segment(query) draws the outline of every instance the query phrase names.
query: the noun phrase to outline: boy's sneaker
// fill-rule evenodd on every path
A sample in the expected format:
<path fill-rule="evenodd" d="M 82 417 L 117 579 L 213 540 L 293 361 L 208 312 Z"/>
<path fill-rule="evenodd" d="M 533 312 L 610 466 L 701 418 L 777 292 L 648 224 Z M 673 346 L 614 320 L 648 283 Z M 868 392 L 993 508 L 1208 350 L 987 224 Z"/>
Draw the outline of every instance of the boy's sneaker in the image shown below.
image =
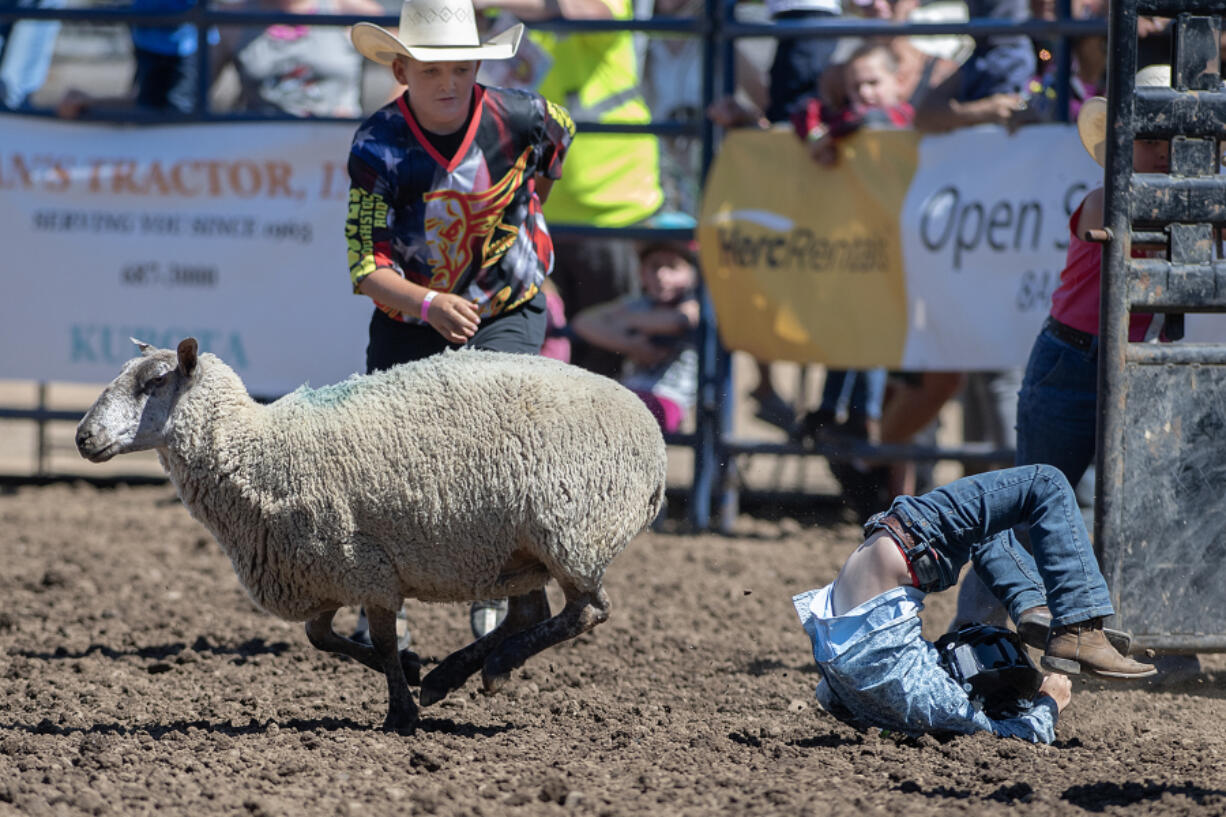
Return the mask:
<path fill-rule="evenodd" d="M 508 607 L 507 599 L 480 600 L 473 602 L 470 608 L 470 624 L 474 638 L 481 638 L 498 627 L 505 618 Z"/>
<path fill-rule="evenodd" d="M 407 623 L 407 616 L 402 606 L 397 612 L 396 618 L 397 638 L 397 644 L 398 650 L 404 650 L 409 648 L 412 642 L 411 632 Z M 373 646 L 369 631 L 369 625 L 364 608 L 360 608 L 356 626 L 348 638 L 366 646 Z"/>

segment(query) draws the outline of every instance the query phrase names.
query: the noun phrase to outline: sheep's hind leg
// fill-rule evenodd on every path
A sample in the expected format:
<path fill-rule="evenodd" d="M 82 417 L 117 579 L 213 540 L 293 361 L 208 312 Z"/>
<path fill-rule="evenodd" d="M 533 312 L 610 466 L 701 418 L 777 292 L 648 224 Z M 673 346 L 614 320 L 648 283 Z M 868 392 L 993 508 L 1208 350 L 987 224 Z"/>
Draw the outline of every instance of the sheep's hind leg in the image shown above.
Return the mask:
<path fill-rule="evenodd" d="M 483 684 L 485 694 L 494 694 L 505 684 L 513 670 L 519 667 L 531 656 L 549 647 L 582 634 L 608 619 L 610 603 L 605 591 L 599 587 L 591 591 L 581 591 L 563 582 L 562 587 L 568 603 L 557 615 L 504 640 L 486 660 L 483 669 Z"/>
<path fill-rule="evenodd" d="M 374 654 L 381 660 L 388 686 L 389 708 L 383 727 L 385 731 L 413 731 L 418 720 L 418 711 L 410 693 L 397 646 L 395 610 L 382 608 L 366 608 Z"/>
<path fill-rule="evenodd" d="M 361 644 L 338 634 L 332 629 L 332 621 L 337 611 L 331 610 L 320 614 L 306 622 L 306 632 L 310 643 L 318 649 L 344 655 L 353 659 L 367 667 L 382 673 L 385 667 L 372 647 Z M 421 661 L 417 654 L 409 650 L 402 650 L 400 654 L 400 661 L 408 683 L 413 686 L 421 683 Z"/>
<path fill-rule="evenodd" d="M 548 619 L 551 614 L 545 589 L 541 588 L 522 595 L 511 597 L 508 604 L 508 612 L 502 624 L 492 632 L 450 655 L 425 677 L 421 685 L 420 699 L 422 706 L 428 706 L 442 699 L 452 691 L 459 688 L 483 665 L 490 654 L 496 651 L 501 643 L 510 637 Z"/>

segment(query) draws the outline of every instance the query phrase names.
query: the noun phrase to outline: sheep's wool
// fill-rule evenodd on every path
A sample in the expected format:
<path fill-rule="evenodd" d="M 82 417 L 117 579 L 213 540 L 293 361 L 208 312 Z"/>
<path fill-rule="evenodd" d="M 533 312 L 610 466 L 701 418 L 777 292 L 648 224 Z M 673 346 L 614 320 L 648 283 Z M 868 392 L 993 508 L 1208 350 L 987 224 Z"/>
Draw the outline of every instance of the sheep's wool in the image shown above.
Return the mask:
<path fill-rule="evenodd" d="M 251 597 L 269 612 L 294 621 L 340 605 L 397 607 L 404 597 L 436 601 L 458 601 L 520 593 L 543 585 L 548 576 L 539 566 L 514 579 L 498 581 L 507 565 L 538 563 L 582 591 L 598 587 L 609 561 L 658 513 L 664 494 L 666 458 L 662 436 L 652 415 L 636 396 L 612 380 L 551 359 L 484 351 L 451 352 L 318 389 L 304 387 L 265 407 L 252 401 L 238 375 L 214 355 L 200 355 L 196 383 L 180 397 L 160 456 L 189 511 L 215 534 Z"/>

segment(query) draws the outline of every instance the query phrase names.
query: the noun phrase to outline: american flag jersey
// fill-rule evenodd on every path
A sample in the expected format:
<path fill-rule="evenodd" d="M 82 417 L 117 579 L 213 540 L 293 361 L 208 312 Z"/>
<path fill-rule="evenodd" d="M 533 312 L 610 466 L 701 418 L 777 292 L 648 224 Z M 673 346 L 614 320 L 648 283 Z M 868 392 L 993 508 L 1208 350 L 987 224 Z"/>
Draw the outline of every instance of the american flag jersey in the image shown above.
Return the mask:
<path fill-rule="evenodd" d="M 355 133 L 348 161 L 350 184 L 345 231 L 351 280 L 356 293 L 360 282 L 378 267 L 389 267 L 410 281 L 440 292 L 454 292 L 477 304 L 483 318 L 511 310 L 531 299 L 553 267 L 553 249 L 533 180 L 538 175 L 557 180 L 575 128 L 567 111 L 534 93 L 476 85 L 471 117 L 454 157 L 443 157 L 422 132 L 403 95 L 371 115 Z M 398 321 L 417 322 L 419 318 L 380 304 L 379 308 Z"/>

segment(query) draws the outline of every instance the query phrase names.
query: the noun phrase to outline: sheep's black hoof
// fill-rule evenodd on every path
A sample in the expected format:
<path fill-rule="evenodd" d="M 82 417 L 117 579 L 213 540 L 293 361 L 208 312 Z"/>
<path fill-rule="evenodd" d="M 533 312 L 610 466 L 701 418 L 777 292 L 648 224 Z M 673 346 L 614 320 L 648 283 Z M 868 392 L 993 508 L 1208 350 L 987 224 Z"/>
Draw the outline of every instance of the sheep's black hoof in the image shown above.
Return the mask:
<path fill-rule="evenodd" d="M 429 676 L 427 676 L 421 687 L 419 694 L 419 701 L 421 706 L 426 707 L 443 700 L 451 690 L 449 687 L 440 687 L 431 685 Z"/>
<path fill-rule="evenodd" d="M 500 691 L 509 679 L 516 664 L 506 659 L 503 653 L 499 651 L 490 656 L 485 662 L 482 670 L 483 692 L 487 695 L 493 695 Z"/>
<path fill-rule="evenodd" d="M 418 655 L 412 651 L 407 650 L 401 650 L 399 654 L 402 668 L 408 684 L 411 686 L 421 686 L 421 675 L 422 663 Z"/>
<path fill-rule="evenodd" d="M 486 695 L 496 695 L 510 678 L 510 672 L 496 675 L 492 675 L 487 672 L 483 672 L 483 687 L 482 692 Z"/>
<path fill-rule="evenodd" d="M 428 706 L 442 700 L 449 694 L 464 684 L 468 677 L 467 673 L 457 676 L 454 665 L 445 662 L 435 667 L 422 681 L 418 698 L 421 706 Z"/>
<path fill-rule="evenodd" d="M 415 712 L 405 713 L 394 713 L 389 711 L 382 727 L 383 731 L 407 735 L 414 733 L 419 719 Z"/>

